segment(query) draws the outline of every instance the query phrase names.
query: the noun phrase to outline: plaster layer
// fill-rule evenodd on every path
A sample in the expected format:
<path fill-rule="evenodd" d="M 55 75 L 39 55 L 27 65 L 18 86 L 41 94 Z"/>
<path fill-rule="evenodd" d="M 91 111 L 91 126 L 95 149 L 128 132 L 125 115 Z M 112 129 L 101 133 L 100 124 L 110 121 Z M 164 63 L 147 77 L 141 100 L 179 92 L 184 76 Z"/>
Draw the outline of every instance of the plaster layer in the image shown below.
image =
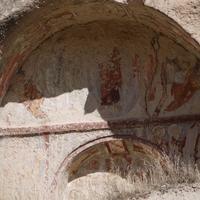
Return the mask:
<path fill-rule="evenodd" d="M 200 81 L 199 77 L 200 69 L 200 52 L 198 27 L 199 23 L 199 5 L 197 1 L 145 1 L 141 1 L 63 0 L 47 0 L 31 13 L 27 13 L 13 21 L 6 20 L 26 10 L 25 6 L 38 1 L 27 1 L 17 0 L 12 5 L 3 0 L 0 4 L 0 20 L 8 23 L 6 33 L 2 38 L 0 56 L 0 136 L 0 170 L 1 174 L 0 191 L 0 199 L 65 199 L 69 197 L 76 199 L 81 197 L 76 188 L 84 188 L 84 183 L 89 181 L 98 186 L 93 190 L 101 190 L 95 181 L 95 172 L 103 171 L 108 172 L 105 163 L 112 157 L 121 166 L 135 157 L 144 156 L 141 152 L 141 147 L 150 148 L 157 152 L 164 151 L 169 154 L 181 156 L 185 161 L 200 164 L 200 146 L 199 113 Z M 108 173 L 104 180 L 107 185 L 111 184 Z M 11 6 L 9 12 L 3 9 L 7 6 Z M 94 175 L 94 178 L 87 179 L 88 174 Z M 125 136 L 127 140 L 121 140 L 120 136 Z M 136 143 L 141 143 L 138 147 L 133 149 Z M 106 174 L 100 173 L 102 178 Z M 160 12 L 167 14 L 171 19 Z"/>
<path fill-rule="evenodd" d="M 96 148 L 104 142 L 110 141 L 110 153 L 114 156 L 110 156 L 117 159 L 119 154 L 115 154 L 116 150 L 119 153 L 123 153 L 123 151 L 117 148 L 122 143 L 116 142 L 117 146 L 112 142 L 112 138 L 107 138 L 112 136 L 117 142 L 118 137 L 124 136 L 128 139 L 129 138 L 128 148 L 131 148 L 132 140 L 135 142 L 141 142 L 151 148 L 163 150 L 172 154 L 183 156 L 184 160 L 198 163 L 200 162 L 199 135 L 200 131 L 198 125 L 194 126 L 193 124 L 180 124 L 158 125 L 153 125 L 144 127 L 127 129 L 105 130 L 86 132 L 73 132 L 69 134 L 41 134 L 40 136 L 18 137 L 3 137 L 0 142 L 1 164 L 0 168 L 1 174 L 1 181 L 0 194 L 1 199 L 48 199 L 52 196 L 52 199 L 59 199 L 66 198 L 65 188 L 68 187 L 68 175 L 74 166 L 77 166 L 75 160 L 82 157 L 88 158 L 79 165 L 77 173 L 88 172 L 80 175 L 82 176 L 90 173 L 86 164 L 93 160 L 106 158 L 102 153 L 98 154 L 94 153 L 97 151 L 91 151 L 91 157 L 88 157 L 86 152 Z M 140 156 L 140 147 L 137 151 L 136 144 L 135 149 L 135 157 Z M 133 150 L 130 149 L 127 151 L 125 147 L 125 151 L 129 152 Z M 72 166 L 70 171 L 67 166 Z M 73 187 L 69 185 L 70 191 Z M 124 160 L 123 155 L 120 159 Z M 131 153 L 128 157 L 132 155 Z"/>
<path fill-rule="evenodd" d="M 177 45 L 173 40 L 154 31 L 145 26 L 132 22 L 106 21 L 108 22 L 95 22 L 84 25 L 73 26 L 54 35 L 39 46 L 32 52 L 14 77 L 2 102 L 0 119 L 2 127 L 12 127 L 16 128 L 21 127 L 55 125 L 61 125 L 66 123 L 91 122 L 101 122 L 105 120 L 114 120 L 134 118 L 165 117 L 193 114 L 198 114 L 200 110 L 198 102 L 200 85 L 199 75 L 200 71 L 200 62 L 196 56 L 184 49 L 181 45 Z"/>
<path fill-rule="evenodd" d="M 78 2 L 74 1 L 67 1 L 61 2 L 57 0 L 52 3 L 47 2 L 46 6 L 44 6 L 20 20 L 15 27 L 10 27 L 10 31 L 3 42 L 2 51 L 2 58 L 0 62 L 0 72 L 1 76 L 0 85 L 0 99 L 2 99 L 8 87 L 13 76 L 17 71 L 30 53 L 41 43 L 53 34 L 70 26 L 76 24 L 86 24 L 93 21 L 104 20 L 120 20 L 142 24 L 156 31 L 156 32 L 164 34 L 173 40 L 182 45 L 188 50 L 194 53 L 198 57 L 199 48 L 196 42 L 190 38 L 189 34 L 188 34 L 175 23 L 162 14 L 142 5 L 140 1 L 132 1 L 127 4 L 110 1 L 102 2 L 104 1 L 82 1 Z M 87 6 L 83 6 L 85 2 Z M 12 46 L 14 48 L 8 48 Z"/>

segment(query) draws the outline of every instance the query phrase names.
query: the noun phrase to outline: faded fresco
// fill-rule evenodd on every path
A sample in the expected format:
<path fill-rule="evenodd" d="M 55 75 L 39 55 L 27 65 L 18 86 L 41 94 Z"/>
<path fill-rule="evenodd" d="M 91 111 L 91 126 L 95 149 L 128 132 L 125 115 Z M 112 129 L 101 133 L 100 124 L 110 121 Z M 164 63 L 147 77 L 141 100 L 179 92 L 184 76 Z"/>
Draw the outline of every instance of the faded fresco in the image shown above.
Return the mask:
<path fill-rule="evenodd" d="M 65 199 L 73 199 L 76 197 L 73 195 L 78 195 L 81 193 L 87 196 L 85 197 L 89 199 L 89 194 L 87 194 L 88 189 L 87 188 L 90 184 L 90 188 L 95 185 L 96 187 L 94 191 L 97 197 L 101 191 L 106 189 L 112 189 L 112 179 L 116 181 L 120 177 L 111 172 L 119 169 L 123 173 L 130 168 L 135 171 L 139 172 L 139 168 L 144 165 L 144 159 L 150 163 L 149 157 L 144 152 L 149 150 L 144 148 L 147 146 L 136 142 L 125 140 L 113 140 L 104 142 L 94 146 L 84 151 L 79 155 L 75 159 L 70 168 L 68 172 L 68 182 L 64 189 Z M 100 181 L 104 183 L 102 188 Z M 138 148 L 140 151 L 139 153 Z M 90 192 L 91 195 L 91 189 Z"/>
<path fill-rule="evenodd" d="M 87 145 L 81 147 L 68 156 L 66 160 L 62 164 L 56 176 L 56 182 L 53 182 L 55 187 L 52 187 L 52 194 L 56 194 L 57 191 L 65 194 L 65 198 L 74 198 L 75 192 L 76 190 L 81 191 L 87 196 L 87 189 L 86 185 L 92 187 L 92 183 L 98 188 L 97 191 L 106 190 L 100 186 L 97 176 L 103 181 L 106 188 L 112 189 L 112 176 L 116 179 L 116 178 L 111 171 L 120 170 L 122 174 L 131 168 L 136 173 L 140 173 L 140 169 L 145 170 L 144 166 L 146 162 L 151 163 L 152 157 L 160 155 L 158 152 L 165 152 L 170 155 L 180 156 L 185 162 L 197 163 L 199 166 L 199 158 L 200 154 L 199 147 L 199 127 L 191 124 L 174 124 L 156 125 L 148 127 L 136 128 L 119 130 L 115 131 L 115 135 L 101 138 L 86 144 Z M 79 191 L 75 194 L 79 195 Z"/>
<path fill-rule="evenodd" d="M 191 29 L 193 21 L 198 25 L 198 20 L 194 20 L 194 6 L 192 2 L 192 11 L 187 10 L 188 17 L 192 22 L 190 27 L 184 22 L 186 13 L 179 13 L 181 17 L 180 21 L 174 16 L 172 20 L 155 9 L 145 6 L 143 1 L 137 1 L 67 0 L 42 1 L 42 6 L 9 23 L 5 35 L 0 35 L 3 41 L 0 47 L 0 174 L 0 199 L 52 199 L 97 199 L 101 194 L 101 190 L 112 189 L 112 182 L 121 177 L 112 176 L 112 163 L 116 164 L 124 172 L 130 167 L 137 169 L 142 166 L 144 159 L 149 160 L 146 150 L 157 153 L 163 151 L 170 155 L 178 155 L 186 162 L 197 163 L 200 167 L 200 101 L 200 50 L 198 33 Z M 88 185 L 90 190 L 96 192 L 96 197 L 89 198 L 87 192 Z M 185 31 L 187 27 L 191 30 L 190 35 Z M 177 20 L 184 23 L 177 24 Z"/>
<path fill-rule="evenodd" d="M 73 191 L 86 189 L 85 184 L 92 185 L 94 182 L 99 190 L 100 189 L 96 178 L 98 175 L 98 180 L 104 179 L 106 186 L 110 187 L 110 171 L 112 171 L 112 163 L 115 163 L 120 169 L 125 170 L 130 166 L 135 169 L 143 165 L 144 158 L 149 159 L 146 151 L 157 152 L 159 149 L 173 155 L 178 155 L 182 156 L 184 160 L 200 164 L 200 150 L 199 146 L 200 130 L 198 126 L 191 123 L 186 124 L 180 123 L 174 123 L 170 124 L 144 126 L 139 128 L 119 129 L 114 132 L 110 130 L 102 130 L 86 132 L 74 132 L 63 134 L 41 134 L 40 136 L 18 137 L 5 137 L 0 140 L 0 157 L 2 164 L 0 165 L 2 185 L 0 189 L 0 197 L 3 199 L 15 198 L 19 199 L 22 197 L 28 197 L 50 199 L 48 195 L 52 195 L 53 199 L 59 199 L 63 196 L 73 198 Z M 67 158 L 71 158 L 70 162 L 65 162 Z M 12 180 L 14 175 L 15 181 Z M 22 162 L 24 160 L 27 162 Z"/>
<path fill-rule="evenodd" d="M 194 56 L 179 45 L 177 45 L 171 40 L 163 36 L 159 36 L 154 32 L 142 26 L 125 28 L 118 26 L 119 36 L 114 36 L 114 28 L 107 32 L 107 24 L 92 23 L 85 27 L 74 27 L 69 30 L 54 35 L 32 52 L 14 77 L 2 102 L 1 112 L 5 114 L 0 117 L 2 126 L 35 125 L 61 124 L 65 122 L 102 121 L 102 120 L 159 117 L 183 115 L 199 113 L 200 107 L 198 103 L 200 84 L 199 76 L 200 72 L 200 61 Z M 100 29 L 97 28 L 101 25 Z"/>
<path fill-rule="evenodd" d="M 41 133 L 41 136 L 19 137 L 12 139 L 2 138 L 1 143 L 2 160 L 7 161 L 0 168 L 3 173 L 2 179 L 6 185 L 15 186 L 10 177 L 15 176 L 25 196 L 42 197 L 49 199 L 49 195 L 58 200 L 64 193 L 67 198 L 79 198 L 73 195 L 80 195 L 76 189 L 84 190 L 84 184 L 99 184 L 95 180 L 96 174 L 100 173 L 102 178 L 106 173 L 105 186 L 111 183 L 110 172 L 113 162 L 123 170 L 130 166 L 137 168 L 143 165 L 142 161 L 145 156 L 144 146 L 166 152 L 168 154 L 181 156 L 184 160 L 199 164 L 200 152 L 200 145 L 198 119 L 191 116 L 200 113 L 199 97 L 200 93 L 200 61 L 191 53 L 164 35 L 160 35 L 142 25 L 132 26 L 122 26 L 118 24 L 109 25 L 101 22 L 95 22 L 84 26 L 73 26 L 68 30 L 64 30 L 52 36 L 34 50 L 26 59 L 13 77 L 1 103 L 0 128 L 14 128 L 13 133 L 17 135 Z M 116 140 L 115 135 L 127 135 L 141 142 L 142 146 L 130 140 Z M 68 169 L 65 160 L 73 157 L 73 152 L 77 149 L 78 153 Z M 28 160 L 28 166 L 21 162 L 17 165 L 13 165 L 13 161 L 21 160 L 21 158 Z M 78 149 L 91 142 L 95 143 L 85 151 Z M 55 125 L 60 125 L 57 132 L 62 134 L 52 134 Z M 27 52 L 22 51 L 18 56 L 22 61 Z M 94 145 L 102 136 L 106 140 L 100 144 Z M 4 188 L 3 194 L 9 195 L 8 189 Z M 19 63 L 14 59 L 9 66 Z M 112 136 L 113 140 L 107 141 L 106 136 Z M 9 148 L 10 152 L 4 152 L 4 148 Z M 2 129 L 6 135 L 10 134 L 8 129 L 8 133 Z M 20 199 L 21 192 L 16 197 Z M 37 26 L 32 29 L 37 31 Z M 116 29 L 119 35 L 115 35 Z M 11 194 L 15 194 L 14 188 Z M 31 34 L 31 29 L 27 32 Z"/>
<path fill-rule="evenodd" d="M 101 92 L 101 105 L 110 105 L 115 104 L 120 101 L 120 91 L 122 87 L 122 80 L 121 67 L 120 69 L 121 63 L 120 53 L 119 51 L 115 46 L 112 53 L 112 54 L 110 57 L 108 62 L 109 62 L 105 67 L 104 64 L 100 64 L 100 72 Z"/>

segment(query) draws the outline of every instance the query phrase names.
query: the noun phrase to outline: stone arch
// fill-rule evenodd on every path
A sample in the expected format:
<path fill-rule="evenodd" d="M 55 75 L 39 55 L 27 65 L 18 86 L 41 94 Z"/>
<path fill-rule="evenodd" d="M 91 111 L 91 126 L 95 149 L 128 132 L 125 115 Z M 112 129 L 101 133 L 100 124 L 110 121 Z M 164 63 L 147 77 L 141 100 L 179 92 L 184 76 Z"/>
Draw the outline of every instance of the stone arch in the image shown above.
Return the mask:
<path fill-rule="evenodd" d="M 107 120 L 134 118 L 134 113 L 139 109 L 138 117 L 142 118 L 155 117 L 166 117 L 171 116 L 171 111 L 177 110 L 176 115 L 185 114 L 189 112 L 183 105 L 187 103 L 199 89 L 199 85 L 194 73 L 199 72 L 199 45 L 175 22 L 160 12 L 143 5 L 143 1 L 135 1 L 123 3 L 119 1 L 76 1 L 56 2 L 53 7 L 50 0 L 44 6 L 20 19 L 17 25 L 10 28 L 10 32 L 4 40 L 2 49 L 4 53 L 0 62 L 0 93 L 1 107 L 8 117 L 2 119 L 3 127 L 15 127 L 40 126 L 43 130 L 43 125 L 49 126 L 53 123 L 57 125 L 65 122 L 50 116 L 56 108 L 59 113 L 57 102 L 62 101 L 64 105 L 69 103 L 66 95 L 76 90 L 81 90 L 82 96 L 78 97 L 81 101 L 81 113 L 73 114 L 82 116 L 82 121 L 91 120 L 89 113 L 94 113 L 93 118 Z M 172 101 L 174 91 L 179 89 L 184 79 L 187 87 L 192 82 L 191 92 L 183 90 L 181 94 Z M 22 115 L 27 115 L 26 119 L 10 115 L 9 109 L 14 109 L 16 114 L 23 111 L 18 107 L 25 107 Z M 59 68 L 63 60 L 65 65 L 69 64 L 71 68 L 70 73 Z M 80 41 L 81 46 L 85 41 L 82 53 L 80 47 L 75 47 L 69 42 Z M 60 79 L 62 73 L 73 77 L 73 80 Z M 73 81 L 83 77 L 82 82 L 73 85 Z M 5 105 L 13 101 L 17 103 L 11 108 Z M 76 70 L 80 72 L 80 77 L 71 76 Z M 72 63 L 76 58 L 72 56 L 76 54 L 81 58 Z M 166 93 L 170 92 L 170 86 L 172 93 L 167 100 Z M 197 114 L 198 109 L 194 108 L 191 112 Z M 110 83 L 106 80 L 108 76 L 112 76 Z M 70 47 L 67 53 L 64 43 Z M 116 65 L 114 72 L 111 68 L 113 64 Z M 42 64 L 38 67 L 33 63 L 39 63 Z M 51 77 L 53 70 L 56 75 Z M 191 94 L 185 98 L 187 92 Z M 71 122 L 67 117 L 67 124 Z M 144 100 L 138 103 L 139 98 Z M 43 18 L 39 13 L 45 14 Z M 51 79 L 57 79 L 54 83 Z M 76 121 L 80 123 L 76 118 L 72 122 Z M 127 92 L 131 90 L 135 93 Z M 56 98 L 60 96 L 64 99 Z M 140 108 L 136 108 L 137 103 Z M 118 74 L 115 78 L 114 73 Z"/>
<path fill-rule="evenodd" d="M 68 189 L 69 184 L 76 184 L 81 181 L 82 177 L 92 176 L 98 173 L 98 178 L 100 179 L 102 175 L 102 181 L 107 178 L 103 176 L 115 176 L 112 173 L 113 167 L 120 170 L 125 173 L 130 169 L 138 173 L 137 169 L 143 168 L 146 162 L 150 164 L 152 157 L 162 157 L 162 151 L 159 146 L 147 140 L 130 135 L 118 135 L 116 136 L 109 136 L 102 138 L 97 139 L 93 141 L 89 142 L 78 148 L 68 155 L 61 164 L 53 181 L 50 193 L 52 199 L 56 198 L 56 194 L 57 195 L 64 198 L 66 192 L 69 196 L 70 191 L 74 189 L 70 186 Z M 80 187 L 84 187 L 85 182 L 79 185 Z M 109 184 L 109 182 L 105 184 Z"/>
<path fill-rule="evenodd" d="M 2 51 L 6 50 L 1 61 L 1 99 L 4 91 L 7 87 L 14 74 L 26 59 L 30 53 L 48 38 L 58 32 L 77 24 L 85 24 L 90 23 L 93 21 L 106 21 L 111 24 L 113 19 L 123 22 L 127 22 L 133 23 L 132 26 L 136 24 L 141 24 L 171 38 L 182 45 L 190 51 L 194 52 L 199 57 L 198 53 L 200 49 L 198 45 L 181 27 L 168 17 L 160 12 L 148 7 L 145 7 L 141 1 L 122 3 L 124 1 L 110 1 L 106 3 L 102 1 L 92 1 L 87 2 L 87 6 L 84 6 L 84 1 L 77 2 L 75 1 L 68 1 L 64 3 L 56 2 L 53 9 L 51 1 L 46 1 L 45 5 L 37 11 L 32 12 L 25 17 L 20 19 L 20 24 L 18 21 L 17 25 L 10 27 L 11 31 L 6 37 L 3 42 L 3 47 Z M 42 12 L 47 14 L 44 18 L 39 15 Z M 9 44 L 15 45 L 13 47 Z"/>
<path fill-rule="evenodd" d="M 126 133 L 131 135 L 135 144 L 148 149 L 152 146 L 158 153 L 160 147 L 170 154 L 182 156 L 186 161 L 190 159 L 196 163 L 200 164 L 200 106 L 199 102 L 200 94 L 200 46 L 192 37 L 198 38 L 198 34 L 191 35 L 172 19 L 155 9 L 144 5 L 143 0 L 126 1 L 118 0 L 47 0 L 39 8 L 23 15 L 17 20 L 7 21 L 7 30 L 0 47 L 0 126 L 2 163 L 2 184 L 0 195 L 8 199 L 21 197 L 33 199 L 46 197 L 50 188 L 51 195 L 57 195 L 58 199 L 63 196 L 68 180 L 67 176 L 69 173 L 71 183 L 83 175 L 80 171 L 85 165 L 90 164 L 92 174 L 105 166 L 105 161 L 99 162 L 91 157 L 82 164 L 77 161 L 79 155 L 85 155 L 92 148 L 101 149 L 103 144 L 106 148 L 113 143 L 125 145 L 130 141 L 125 139 L 121 140 L 114 136 L 108 141 L 95 140 L 77 149 L 71 155 L 69 152 L 93 138 Z M 121 157 L 115 162 L 128 161 L 130 157 Z M 66 167 L 72 160 L 72 171 Z M 121 154 L 126 155 L 125 147 Z M 58 170 L 56 166 L 63 162 Z M 13 183 L 13 175 L 17 181 Z M 137 156 L 142 152 L 136 151 Z M 105 158 L 110 154 L 104 153 Z M 20 191 L 16 195 L 16 188 Z M 99 158 L 97 153 L 94 158 Z M 75 166 L 76 160 L 79 167 Z M 144 139 L 138 139 L 136 135 Z M 73 168 L 77 173 L 73 174 Z M 106 147 L 105 143 L 110 143 Z"/>

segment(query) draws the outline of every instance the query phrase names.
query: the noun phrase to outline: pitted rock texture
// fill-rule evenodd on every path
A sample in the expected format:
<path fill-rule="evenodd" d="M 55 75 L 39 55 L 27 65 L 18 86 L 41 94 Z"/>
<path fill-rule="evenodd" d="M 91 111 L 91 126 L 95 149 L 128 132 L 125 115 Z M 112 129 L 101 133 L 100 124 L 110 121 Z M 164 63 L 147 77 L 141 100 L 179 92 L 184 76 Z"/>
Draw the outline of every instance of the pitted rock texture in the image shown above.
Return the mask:
<path fill-rule="evenodd" d="M 25 12 L 29 12 L 33 9 L 38 7 L 39 1 L 40 0 L 8 0 L 10 1 L 5 0 L 1 0 L 0 5 L 0 24 L 6 20 L 9 20 L 9 18 L 17 18 Z"/>
<path fill-rule="evenodd" d="M 190 0 L 192 1 L 184 0 L 172 0 L 168 1 L 164 0 L 145 0 L 144 2 L 146 6 L 147 5 L 159 10 L 167 15 L 174 20 L 181 26 L 189 33 L 191 34 L 191 37 L 198 41 L 199 44 L 200 42 L 199 24 L 200 22 L 200 4 L 199 0 Z"/>

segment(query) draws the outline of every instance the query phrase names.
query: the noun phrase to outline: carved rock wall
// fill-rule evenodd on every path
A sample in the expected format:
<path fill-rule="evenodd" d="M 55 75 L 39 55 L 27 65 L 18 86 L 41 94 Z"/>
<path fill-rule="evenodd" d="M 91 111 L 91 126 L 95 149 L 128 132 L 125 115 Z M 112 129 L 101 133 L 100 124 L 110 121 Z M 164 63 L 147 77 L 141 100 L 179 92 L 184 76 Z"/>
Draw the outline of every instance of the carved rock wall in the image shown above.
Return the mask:
<path fill-rule="evenodd" d="M 195 12 L 199 9 L 197 1 L 192 2 L 182 1 L 180 8 L 172 1 L 167 5 L 167 11 L 159 2 L 147 1 L 80 1 L 48 0 L 40 4 L 40 8 L 26 14 L 13 23 L 7 22 L 8 30 L 1 44 L 0 75 L 0 148 L 1 172 L 0 199 L 73 199 L 84 198 L 77 193 L 77 188 L 83 188 L 84 184 L 94 183 L 97 172 L 101 178 L 105 176 L 107 186 L 111 181 L 109 173 L 111 158 L 122 168 L 132 164 L 136 167 L 141 165 L 140 157 L 148 159 L 147 150 L 157 153 L 164 151 L 169 154 L 181 156 L 186 162 L 190 161 L 199 164 L 200 151 L 199 136 L 200 107 L 199 103 L 200 91 L 200 57 L 199 34 L 197 30 L 197 22 L 192 22 L 192 30 L 187 25 L 188 16 L 192 16 L 199 21 L 199 17 Z M 93 190 L 101 191 L 96 181 L 97 188 Z M 11 15 L 3 13 L 1 18 Z M 86 191 L 85 199 L 89 198 Z M 172 19 L 163 14 L 168 14 Z M 177 13 L 178 8 L 182 11 Z"/>

